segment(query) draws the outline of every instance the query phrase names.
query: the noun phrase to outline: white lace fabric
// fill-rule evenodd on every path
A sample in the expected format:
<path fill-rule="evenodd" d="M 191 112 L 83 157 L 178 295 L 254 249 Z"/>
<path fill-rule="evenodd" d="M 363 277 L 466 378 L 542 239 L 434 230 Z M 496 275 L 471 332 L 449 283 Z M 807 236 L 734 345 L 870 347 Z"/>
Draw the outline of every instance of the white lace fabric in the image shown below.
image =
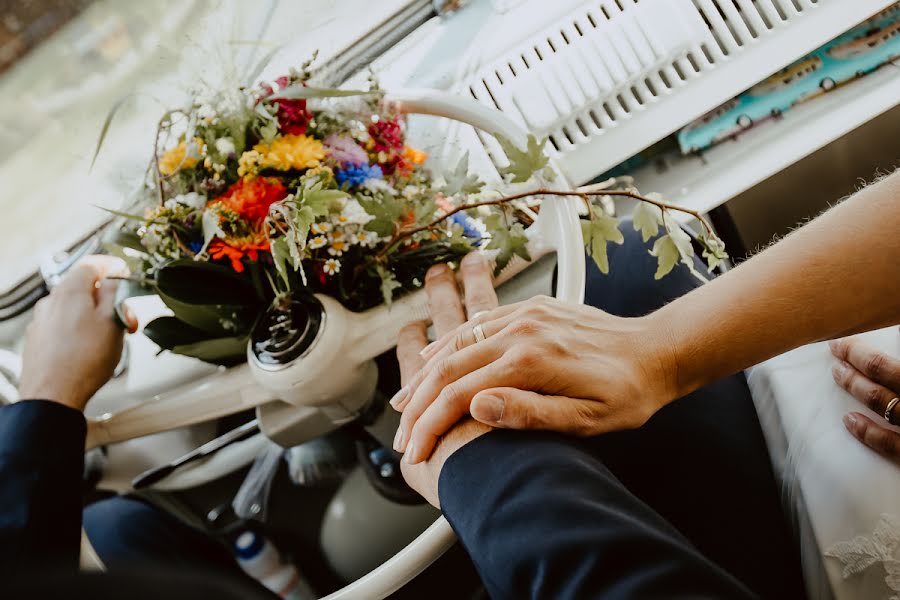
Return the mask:
<path fill-rule="evenodd" d="M 900 600 L 900 559 L 897 555 L 897 550 L 900 545 L 900 519 L 891 514 L 882 514 L 872 535 L 859 535 L 848 541 L 837 542 L 825 551 L 825 556 L 835 558 L 841 562 L 843 579 L 848 579 L 878 565 L 882 566 L 885 572 L 884 583 L 891 594 L 888 600 Z"/>

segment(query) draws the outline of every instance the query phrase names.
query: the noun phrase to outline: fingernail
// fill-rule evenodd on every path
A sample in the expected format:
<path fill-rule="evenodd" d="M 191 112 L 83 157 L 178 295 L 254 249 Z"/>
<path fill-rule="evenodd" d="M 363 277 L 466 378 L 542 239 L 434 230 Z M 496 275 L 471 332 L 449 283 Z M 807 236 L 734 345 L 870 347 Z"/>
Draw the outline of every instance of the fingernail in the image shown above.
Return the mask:
<path fill-rule="evenodd" d="M 426 280 L 439 276 L 449 270 L 449 267 L 445 264 L 442 263 L 431 266 L 428 270 L 425 275 Z"/>
<path fill-rule="evenodd" d="M 132 334 L 137 332 L 138 326 L 138 321 L 133 312 L 126 304 L 123 308 L 123 312 L 126 322 L 128 329 L 128 333 Z"/>
<path fill-rule="evenodd" d="M 390 399 L 389 404 L 397 411 L 397 406 L 405 399 L 409 391 L 408 386 L 404 386 Z"/>
<path fill-rule="evenodd" d="M 832 375 L 836 382 L 840 383 L 844 378 L 846 371 L 846 366 L 841 362 L 837 362 L 832 368 Z"/>
<path fill-rule="evenodd" d="M 402 447 L 403 437 L 403 432 L 402 427 L 398 427 L 395 437 L 393 441 L 393 447 L 395 451 L 400 452 Z"/>
<path fill-rule="evenodd" d="M 427 345 L 418 353 L 423 357 L 430 353 L 433 348 L 434 348 L 436 344 L 436 340 Z"/>
<path fill-rule="evenodd" d="M 853 432 L 858 424 L 857 418 L 852 414 L 848 414 L 843 417 L 843 422 L 845 426 L 849 431 Z"/>
<path fill-rule="evenodd" d="M 404 456 L 404 461 L 408 464 L 415 464 L 418 462 L 417 457 L 417 447 L 415 443 L 411 442 L 408 447 Z"/>
<path fill-rule="evenodd" d="M 485 262 L 485 257 L 481 252 L 475 251 L 468 254 L 461 260 L 462 264 L 471 265 L 479 265 Z"/>
<path fill-rule="evenodd" d="M 487 396 L 478 396 L 471 408 L 473 416 L 478 420 L 499 423 L 502 419 L 505 403 L 503 399 L 495 396 L 485 395 Z"/>
<path fill-rule="evenodd" d="M 832 351 L 837 351 L 840 345 L 840 340 L 831 340 L 827 343 Z"/>

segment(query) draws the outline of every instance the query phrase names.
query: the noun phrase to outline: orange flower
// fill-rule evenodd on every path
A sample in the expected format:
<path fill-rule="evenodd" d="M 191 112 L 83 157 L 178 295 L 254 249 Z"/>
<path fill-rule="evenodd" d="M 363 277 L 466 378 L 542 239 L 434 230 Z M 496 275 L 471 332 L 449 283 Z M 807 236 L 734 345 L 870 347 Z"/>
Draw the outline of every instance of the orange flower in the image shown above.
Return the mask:
<path fill-rule="evenodd" d="M 425 152 L 406 146 L 403 152 L 403 158 L 409 163 L 417 165 L 423 164 L 427 160 L 427 155 Z"/>
<path fill-rule="evenodd" d="M 209 204 L 218 203 L 254 224 L 262 222 L 268 214 L 270 205 L 284 198 L 287 194 L 287 190 L 279 180 L 274 178 L 259 178 L 248 181 L 243 179 L 234 184 L 221 196 L 212 200 Z"/>
<path fill-rule="evenodd" d="M 268 241 L 261 242 L 241 243 L 237 243 L 229 244 L 219 239 L 217 239 L 210 243 L 208 250 L 211 257 L 215 260 L 229 259 L 234 270 L 239 273 L 243 272 L 245 268 L 242 259 L 246 256 L 252 261 L 258 261 L 258 251 L 269 251 L 270 247 Z"/>

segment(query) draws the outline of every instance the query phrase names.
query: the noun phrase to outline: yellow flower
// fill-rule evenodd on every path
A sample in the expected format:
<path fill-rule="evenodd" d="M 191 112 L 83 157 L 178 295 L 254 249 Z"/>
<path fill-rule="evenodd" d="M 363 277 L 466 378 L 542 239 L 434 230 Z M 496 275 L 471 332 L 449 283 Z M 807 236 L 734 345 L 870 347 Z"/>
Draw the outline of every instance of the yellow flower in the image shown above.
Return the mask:
<path fill-rule="evenodd" d="M 248 179 L 254 178 L 260 168 L 261 155 L 256 149 L 243 152 L 238 162 L 238 175 L 243 178 Z"/>
<path fill-rule="evenodd" d="M 318 140 L 302 135 L 288 135 L 277 137 L 270 144 L 260 143 L 254 146 L 254 150 L 260 154 L 259 167 L 284 171 L 294 169 L 304 169 L 318 167 L 320 163 L 325 157 L 324 145 Z"/>
<path fill-rule="evenodd" d="M 177 146 L 165 152 L 158 162 L 159 169 L 161 174 L 166 176 L 170 176 L 182 169 L 188 169 L 193 167 L 197 164 L 199 156 L 203 153 L 204 144 L 201 138 L 195 137 L 189 150 L 185 141 L 181 141 Z"/>

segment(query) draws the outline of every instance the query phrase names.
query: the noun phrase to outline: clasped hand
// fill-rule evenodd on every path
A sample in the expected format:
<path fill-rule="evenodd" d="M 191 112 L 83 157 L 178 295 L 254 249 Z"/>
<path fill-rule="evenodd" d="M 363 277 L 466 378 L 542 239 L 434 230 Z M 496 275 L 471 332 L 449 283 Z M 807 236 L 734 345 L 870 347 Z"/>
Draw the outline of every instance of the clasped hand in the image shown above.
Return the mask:
<path fill-rule="evenodd" d="M 662 406 L 673 399 L 675 384 L 674 356 L 666 327 L 649 317 L 621 318 L 585 305 L 572 305 L 544 296 L 498 308 L 486 260 L 476 252 L 463 259 L 461 267 L 464 296 L 471 320 L 465 321 L 454 274 L 444 264 L 431 269 L 425 281 L 436 331 L 449 331 L 421 352 L 424 364 L 407 382 L 390 403 L 403 413 L 394 448 L 406 454 L 405 460 L 412 465 L 428 458 L 440 437 L 467 414 L 490 427 L 553 430 L 583 436 L 640 427 Z M 476 342 L 473 326 L 480 325 L 486 339 Z M 400 344 L 398 351 L 402 357 L 409 352 Z"/>

